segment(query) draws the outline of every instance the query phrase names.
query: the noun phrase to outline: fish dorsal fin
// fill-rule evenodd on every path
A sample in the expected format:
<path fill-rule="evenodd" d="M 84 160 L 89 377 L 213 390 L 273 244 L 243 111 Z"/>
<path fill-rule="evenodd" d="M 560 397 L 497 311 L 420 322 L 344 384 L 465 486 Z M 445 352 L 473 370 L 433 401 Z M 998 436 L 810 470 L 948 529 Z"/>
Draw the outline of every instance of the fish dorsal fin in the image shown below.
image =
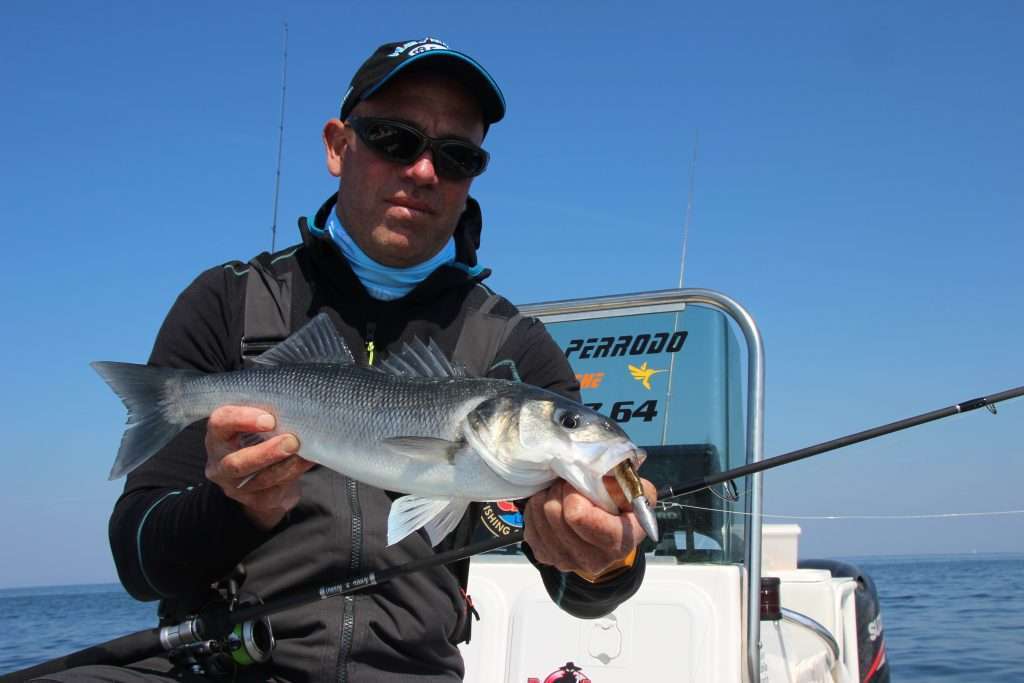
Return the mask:
<path fill-rule="evenodd" d="M 399 351 L 391 355 L 379 364 L 383 369 L 393 374 L 408 378 L 428 378 L 461 377 L 465 376 L 465 370 L 460 366 L 453 366 L 432 338 L 427 345 L 421 340 L 417 338 L 410 343 L 405 343 Z"/>
<path fill-rule="evenodd" d="M 314 363 L 344 365 L 354 364 L 354 356 L 326 313 L 320 313 L 310 321 L 279 344 L 254 359 L 255 363 L 261 366 L 276 366 Z"/>

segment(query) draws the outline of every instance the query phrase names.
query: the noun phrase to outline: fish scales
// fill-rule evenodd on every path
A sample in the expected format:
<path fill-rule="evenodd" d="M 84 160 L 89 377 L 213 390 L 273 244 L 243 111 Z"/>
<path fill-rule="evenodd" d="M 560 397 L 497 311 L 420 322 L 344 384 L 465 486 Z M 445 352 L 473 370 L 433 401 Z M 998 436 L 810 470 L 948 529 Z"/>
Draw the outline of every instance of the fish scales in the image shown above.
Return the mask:
<path fill-rule="evenodd" d="M 396 452 L 381 442 L 386 438 L 417 436 L 456 441 L 462 440 L 462 423 L 469 412 L 480 403 L 518 386 L 508 381 L 457 378 L 405 379 L 376 370 L 352 366 L 340 367 L 321 364 L 307 364 L 194 376 L 182 382 L 181 396 L 193 409 L 191 420 L 202 419 L 220 405 L 242 405 L 268 409 L 278 420 L 276 432 L 292 432 L 299 436 L 301 456 L 378 487 L 420 495 L 455 495 L 471 490 L 491 500 L 528 496 L 538 488 L 513 486 L 497 475 L 479 459 L 460 458 L 457 466 L 420 461 Z"/>

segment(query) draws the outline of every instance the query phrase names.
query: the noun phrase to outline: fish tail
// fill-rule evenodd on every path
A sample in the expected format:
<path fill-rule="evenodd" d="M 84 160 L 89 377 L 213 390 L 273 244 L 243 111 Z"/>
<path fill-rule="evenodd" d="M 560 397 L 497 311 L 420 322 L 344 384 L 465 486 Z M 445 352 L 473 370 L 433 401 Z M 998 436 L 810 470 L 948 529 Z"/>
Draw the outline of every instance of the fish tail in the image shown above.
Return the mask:
<path fill-rule="evenodd" d="M 111 480 L 124 476 L 144 463 L 177 435 L 189 422 L 174 399 L 180 392 L 181 381 L 187 376 L 199 374 L 193 371 L 116 362 L 94 362 L 90 364 L 121 399 L 128 411 L 127 422 L 118 453 L 109 476 Z"/>

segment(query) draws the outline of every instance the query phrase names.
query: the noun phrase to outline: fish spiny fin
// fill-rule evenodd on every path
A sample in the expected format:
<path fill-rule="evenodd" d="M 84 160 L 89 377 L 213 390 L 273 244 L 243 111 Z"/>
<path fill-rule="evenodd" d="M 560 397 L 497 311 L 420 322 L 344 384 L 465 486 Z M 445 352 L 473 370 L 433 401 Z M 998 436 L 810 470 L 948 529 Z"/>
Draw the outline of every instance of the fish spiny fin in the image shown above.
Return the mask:
<path fill-rule="evenodd" d="M 430 339 L 428 345 L 428 351 L 443 367 L 444 371 L 450 376 L 464 377 L 466 374 L 465 368 L 461 365 L 456 365 L 451 363 L 437 344 L 434 339 Z"/>
<path fill-rule="evenodd" d="M 436 343 L 430 339 L 429 345 L 417 338 L 411 343 L 404 343 L 399 351 L 390 355 L 387 359 L 380 363 L 380 367 L 393 374 L 408 378 L 431 378 L 462 377 L 466 375 L 461 367 L 453 366 Z"/>
<path fill-rule="evenodd" d="M 276 346 L 254 359 L 255 363 L 264 366 L 273 366 L 315 363 L 324 364 L 350 365 L 355 363 L 354 356 L 326 313 L 321 313 Z"/>
<path fill-rule="evenodd" d="M 414 377 L 418 376 L 415 368 L 407 363 L 401 356 L 396 354 L 389 357 L 377 365 L 378 368 L 395 375 L 406 377 Z"/>
<path fill-rule="evenodd" d="M 429 498 L 410 495 L 405 495 L 393 501 L 388 519 L 388 546 L 397 543 L 422 527 L 427 532 L 431 545 L 435 546 L 454 530 L 465 513 L 470 501 L 462 499 L 436 498 Z"/>

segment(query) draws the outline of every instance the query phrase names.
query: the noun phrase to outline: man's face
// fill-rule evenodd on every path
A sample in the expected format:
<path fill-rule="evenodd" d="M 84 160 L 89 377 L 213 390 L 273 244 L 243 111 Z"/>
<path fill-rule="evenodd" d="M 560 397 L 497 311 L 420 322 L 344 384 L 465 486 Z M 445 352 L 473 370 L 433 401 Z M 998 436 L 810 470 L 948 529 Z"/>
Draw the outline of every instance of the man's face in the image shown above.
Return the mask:
<path fill-rule="evenodd" d="M 341 179 L 337 211 L 340 221 L 360 248 L 378 263 L 394 267 L 407 267 L 424 262 L 439 252 L 452 235 L 465 205 L 472 179 L 452 180 L 438 176 L 429 147 L 418 159 L 406 165 L 386 160 L 364 144 L 350 127 L 335 119 L 325 124 L 324 135 L 329 172 Z M 480 145 L 484 134 L 483 118 L 478 103 L 458 82 L 439 74 L 426 72 L 399 75 L 378 92 L 355 107 L 352 116 L 389 118 L 411 124 L 431 137 L 460 138 Z"/>

